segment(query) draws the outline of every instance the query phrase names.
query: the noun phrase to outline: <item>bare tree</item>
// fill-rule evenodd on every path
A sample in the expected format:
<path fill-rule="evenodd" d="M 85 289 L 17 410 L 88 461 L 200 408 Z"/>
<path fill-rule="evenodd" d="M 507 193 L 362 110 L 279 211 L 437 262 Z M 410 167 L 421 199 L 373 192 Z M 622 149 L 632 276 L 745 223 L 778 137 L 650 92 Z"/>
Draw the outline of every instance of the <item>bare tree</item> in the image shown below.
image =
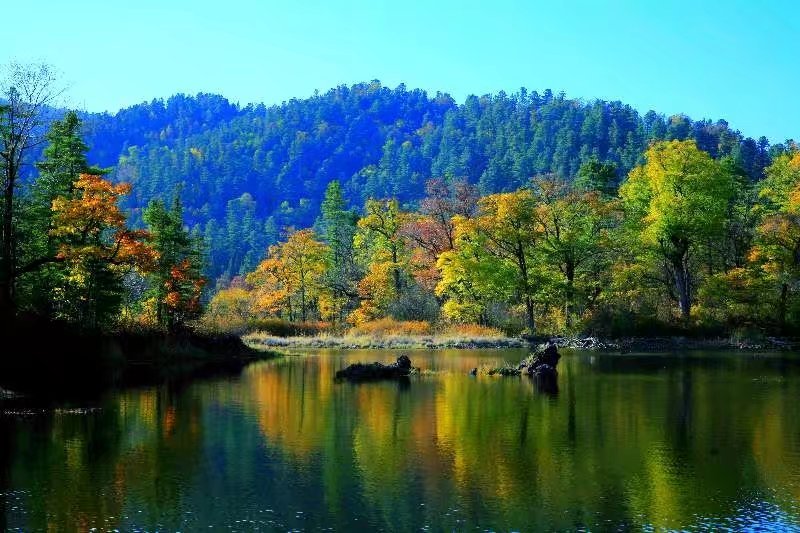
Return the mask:
<path fill-rule="evenodd" d="M 56 86 L 57 76 L 54 70 L 46 64 L 27 65 L 11 62 L 3 70 L 0 80 L 0 193 L 2 197 L 0 204 L 0 319 L 10 316 L 15 310 L 15 286 L 17 274 L 17 245 L 15 231 L 15 197 L 23 167 L 29 163 L 29 154 L 44 141 L 45 123 L 48 112 L 63 91 Z"/>

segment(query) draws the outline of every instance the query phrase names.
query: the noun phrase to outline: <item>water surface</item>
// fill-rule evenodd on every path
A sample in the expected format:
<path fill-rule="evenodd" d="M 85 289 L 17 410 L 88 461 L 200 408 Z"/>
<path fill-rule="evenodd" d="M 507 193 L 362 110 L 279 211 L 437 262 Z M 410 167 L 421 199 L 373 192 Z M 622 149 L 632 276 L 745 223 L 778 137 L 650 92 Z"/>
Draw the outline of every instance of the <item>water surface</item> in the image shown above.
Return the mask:
<path fill-rule="evenodd" d="M 152 387 L 109 394 L 94 412 L 0 413 L 0 528 L 31 530 L 191 530 L 214 528 L 241 530 L 352 530 L 366 528 L 390 530 L 694 529 L 747 528 L 796 529 L 800 520 L 800 358 L 795 355 L 692 353 L 677 355 L 609 355 L 567 352 L 561 362 L 558 392 L 539 391 L 528 378 L 469 377 L 469 368 L 522 359 L 522 350 L 452 351 L 407 351 L 415 365 L 431 372 L 404 383 L 389 382 L 354 385 L 333 382 L 334 371 L 358 360 L 392 360 L 397 352 L 324 352 L 254 364 L 239 377 L 207 380 L 179 387 Z"/>

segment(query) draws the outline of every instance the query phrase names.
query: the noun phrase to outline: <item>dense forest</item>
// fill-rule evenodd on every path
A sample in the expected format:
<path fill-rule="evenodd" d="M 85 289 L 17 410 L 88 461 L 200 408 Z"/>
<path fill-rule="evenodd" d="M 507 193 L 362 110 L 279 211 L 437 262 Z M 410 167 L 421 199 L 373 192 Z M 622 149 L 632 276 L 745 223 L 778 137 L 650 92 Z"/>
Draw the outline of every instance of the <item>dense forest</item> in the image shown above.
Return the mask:
<path fill-rule="evenodd" d="M 447 94 L 432 95 L 402 86 L 390 90 L 374 80 L 274 106 L 254 105 L 239 107 L 220 96 L 201 94 L 194 97 L 179 95 L 107 114 L 83 116 L 90 161 L 101 167 L 114 167 L 112 179 L 132 184 L 133 191 L 123 202 L 135 225 L 141 225 L 141 210 L 153 197 L 168 201 L 178 191 L 183 201 L 186 220 L 193 233 L 205 237 L 208 248 L 208 276 L 225 280 L 255 268 L 268 246 L 277 242 L 289 227 L 308 227 L 317 219 L 326 185 L 337 179 L 348 206 L 361 209 L 369 198 L 396 198 L 403 208 L 415 209 L 423 196 L 425 182 L 432 177 L 467 180 L 483 194 L 512 191 L 528 183 L 532 176 L 551 173 L 571 181 L 584 163 L 594 159 L 616 165 L 616 185 L 638 164 L 651 141 L 695 139 L 699 148 L 716 158 L 731 156 L 752 181 L 760 179 L 773 154 L 785 147 L 771 147 L 765 137 L 755 140 L 730 129 L 725 121 L 694 121 L 682 115 L 667 117 L 651 111 L 643 115 L 621 102 L 574 100 L 548 90 L 467 97 L 460 105 Z"/>
<path fill-rule="evenodd" d="M 272 107 L 235 105 L 216 95 L 178 96 L 102 115 L 53 112 L 50 71 L 17 67 L 0 107 L 0 138 L 4 181 L 0 246 L 0 307 L 96 327 L 133 323 L 174 328 L 200 316 L 203 291 L 210 302 L 202 324 L 212 329 L 243 330 L 276 319 L 311 325 L 309 330 L 340 329 L 389 319 L 421 324 L 477 324 L 515 333 L 599 332 L 613 334 L 695 330 L 714 334 L 736 330 L 793 333 L 798 325 L 800 157 L 793 141 L 771 146 L 764 137 L 756 141 L 730 129 L 726 123 L 639 113 L 618 102 L 581 102 L 547 91 L 470 97 L 459 106 L 448 95 L 384 88 L 377 82 L 333 89 L 325 94 Z"/>
<path fill-rule="evenodd" d="M 481 195 L 479 189 L 465 180 L 430 179 L 418 211 L 404 210 L 396 199 L 368 199 L 363 210 L 349 210 L 338 181 L 329 184 L 316 227 L 290 232 L 251 273 L 214 295 L 206 319 L 223 329 L 257 327 L 260 320 L 277 317 L 293 322 L 324 321 L 322 328 L 401 320 L 423 332 L 436 323 L 474 324 L 502 329 L 509 333 L 600 333 L 606 335 L 685 333 L 716 335 L 737 331 L 749 335 L 777 332 L 794 335 L 800 322 L 800 303 L 797 298 L 800 273 L 800 154 L 794 146 L 764 169 L 765 177 L 755 184 L 732 156 L 715 159 L 692 140 L 654 141 L 645 152 L 643 164 L 635 166 L 618 189 L 614 164 L 590 161 L 580 167 L 577 178 L 570 182 L 554 174 L 539 175 L 514 191 Z"/>

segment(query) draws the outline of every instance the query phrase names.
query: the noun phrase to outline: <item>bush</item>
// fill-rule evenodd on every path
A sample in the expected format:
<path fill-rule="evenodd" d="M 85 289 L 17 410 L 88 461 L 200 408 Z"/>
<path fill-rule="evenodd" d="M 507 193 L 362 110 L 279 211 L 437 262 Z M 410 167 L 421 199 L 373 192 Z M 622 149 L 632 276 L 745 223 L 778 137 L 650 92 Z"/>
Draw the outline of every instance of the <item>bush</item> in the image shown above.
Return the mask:
<path fill-rule="evenodd" d="M 433 322 L 438 319 L 440 312 L 440 306 L 434 295 L 423 289 L 417 284 L 411 284 L 404 290 L 400 296 L 395 298 L 389 305 L 387 310 L 389 315 L 400 321 L 410 321 L 408 322 L 421 321 Z"/>

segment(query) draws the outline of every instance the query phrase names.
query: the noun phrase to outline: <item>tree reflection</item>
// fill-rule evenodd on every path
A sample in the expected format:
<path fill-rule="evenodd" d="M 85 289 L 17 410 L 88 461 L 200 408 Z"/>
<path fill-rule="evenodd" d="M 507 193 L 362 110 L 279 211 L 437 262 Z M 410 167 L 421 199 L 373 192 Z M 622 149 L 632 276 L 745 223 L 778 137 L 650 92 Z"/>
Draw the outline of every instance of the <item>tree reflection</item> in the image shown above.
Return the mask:
<path fill-rule="evenodd" d="M 8 500 L 0 508 L 0 527 L 31 529 L 145 528 L 188 529 L 272 516 L 265 524 L 280 529 L 330 527 L 347 530 L 363 528 L 414 529 L 427 525 L 437 529 L 461 529 L 471 525 L 497 529 L 573 529 L 577 527 L 685 528 L 703 517 L 736 517 L 745 497 L 764 498 L 792 514 L 800 502 L 800 408 L 796 401 L 800 387 L 792 368 L 770 359 L 663 358 L 658 366 L 651 357 L 609 362 L 598 356 L 567 356 L 560 362 L 560 394 L 547 394 L 526 378 L 469 378 L 467 370 L 505 356 L 496 352 L 463 352 L 459 354 L 413 354 L 414 363 L 437 372 L 412 378 L 406 386 L 393 382 L 361 384 L 334 383 L 335 371 L 366 355 L 289 357 L 252 366 L 240 378 L 196 383 L 183 389 L 155 388 L 121 392 L 106 399 L 101 410 L 87 415 L 51 414 L 20 418 L 0 415 L 0 495 L 22 490 L 25 513 L 11 512 Z"/>

